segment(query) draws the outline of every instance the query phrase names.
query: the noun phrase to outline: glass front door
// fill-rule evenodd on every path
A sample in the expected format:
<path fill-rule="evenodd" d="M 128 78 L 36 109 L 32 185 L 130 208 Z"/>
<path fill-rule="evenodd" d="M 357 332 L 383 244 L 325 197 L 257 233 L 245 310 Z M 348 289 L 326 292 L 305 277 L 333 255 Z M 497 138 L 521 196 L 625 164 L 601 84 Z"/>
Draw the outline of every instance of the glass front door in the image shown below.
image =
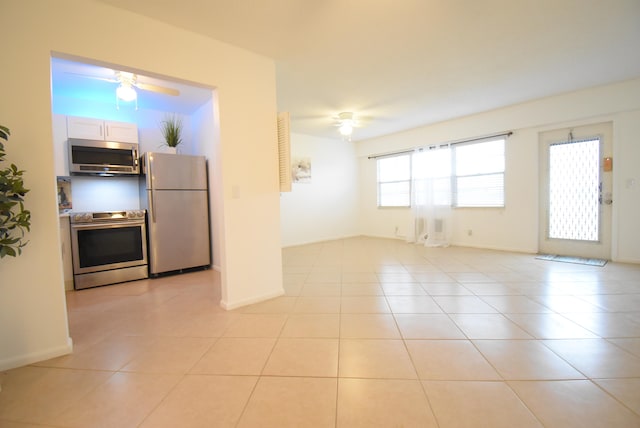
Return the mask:
<path fill-rule="evenodd" d="M 611 127 L 609 123 L 566 130 L 548 132 L 541 135 L 541 210 L 540 217 L 541 225 L 539 245 L 541 253 L 610 259 L 611 208 L 611 172 L 603 169 L 603 158 L 611 154 Z"/>

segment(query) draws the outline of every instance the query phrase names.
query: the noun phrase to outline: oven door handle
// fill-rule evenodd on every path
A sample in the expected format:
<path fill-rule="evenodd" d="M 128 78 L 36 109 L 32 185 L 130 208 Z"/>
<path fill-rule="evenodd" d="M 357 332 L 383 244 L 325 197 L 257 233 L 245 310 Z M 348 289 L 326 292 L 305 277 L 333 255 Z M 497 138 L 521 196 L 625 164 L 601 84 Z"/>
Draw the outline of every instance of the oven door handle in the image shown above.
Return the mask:
<path fill-rule="evenodd" d="M 144 225 L 144 220 L 132 220 L 128 221 L 108 222 L 83 223 L 79 223 L 71 224 L 71 230 L 86 230 L 107 229 L 120 228 Z"/>

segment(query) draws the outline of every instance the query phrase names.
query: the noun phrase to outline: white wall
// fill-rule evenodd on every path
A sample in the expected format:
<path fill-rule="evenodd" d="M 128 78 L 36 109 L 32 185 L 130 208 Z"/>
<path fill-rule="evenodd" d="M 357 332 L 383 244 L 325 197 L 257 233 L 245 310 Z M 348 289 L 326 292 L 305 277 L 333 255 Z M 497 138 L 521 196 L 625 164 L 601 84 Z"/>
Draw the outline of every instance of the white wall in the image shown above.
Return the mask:
<path fill-rule="evenodd" d="M 375 161 L 366 160 L 366 155 L 396 151 L 424 145 L 466 139 L 510 130 L 515 133 L 507 140 L 505 183 L 506 200 L 504 209 L 456 209 L 454 213 L 455 230 L 452 241 L 454 245 L 469 246 L 528 252 L 536 252 L 538 245 L 538 134 L 544 131 L 609 121 L 613 122 L 614 172 L 614 196 L 612 238 L 612 260 L 640 263 L 640 227 L 637 220 L 640 216 L 640 145 L 636 142 L 640 131 L 640 78 L 629 81 L 560 95 L 420 128 L 358 143 L 357 152 L 360 160 L 361 204 L 359 233 L 365 235 L 394 237 L 395 226 L 409 220 L 409 210 L 376 209 Z M 473 230 L 472 236 L 467 235 L 468 228 Z"/>
<path fill-rule="evenodd" d="M 25 181 L 30 190 L 25 203 L 32 213 L 32 230 L 28 237 L 30 242 L 21 257 L 1 259 L 0 265 L 0 370 L 63 354 L 71 350 L 66 315 L 55 184 L 50 78 L 50 59 L 53 52 L 129 67 L 217 88 L 216 140 L 221 158 L 220 175 L 222 241 L 221 258 L 223 307 L 233 307 L 282 293 L 276 124 L 275 65 L 271 60 L 183 30 L 99 3 L 80 0 L 45 1 L 2 0 L 3 35 L 0 39 L 0 50 L 3 54 L 0 113 L 2 124 L 10 128 L 13 134 L 7 146 L 8 160 L 26 170 Z M 252 269 L 246 269 L 248 259 Z"/>
<path fill-rule="evenodd" d="M 613 194 L 614 204 L 613 221 L 614 227 L 613 252 L 616 260 L 635 263 L 640 263 L 640 109 L 616 115 L 614 126 L 614 175 Z M 638 98 L 638 93 L 629 95 Z"/>
<path fill-rule="evenodd" d="M 200 154 L 206 156 L 208 160 L 209 200 L 210 210 L 212 257 L 213 266 L 216 270 L 220 270 L 221 262 L 220 256 L 221 250 L 221 219 L 222 193 L 218 190 L 222 188 L 221 181 L 221 170 L 220 166 L 221 162 L 219 158 L 216 154 L 219 150 L 219 142 L 216 136 L 217 135 L 215 125 L 217 121 L 214 106 L 213 96 L 208 102 L 191 115 L 192 148 L 193 154 Z"/>
<path fill-rule="evenodd" d="M 135 108 L 127 105 L 121 105 L 119 109 L 115 109 L 115 101 L 107 103 L 82 99 L 59 95 L 53 92 L 51 97 L 52 107 L 52 111 L 56 114 L 84 117 L 89 117 L 99 119 L 134 123 L 138 123 L 138 118 L 144 111 L 143 109 L 135 110 Z"/>
<path fill-rule="evenodd" d="M 281 193 L 281 215 L 282 245 L 289 246 L 353 236 L 357 231 L 356 222 L 358 203 L 358 169 L 353 143 L 335 139 L 318 138 L 300 134 L 291 134 L 291 148 L 292 158 L 307 157 L 311 159 L 312 178 L 310 183 L 293 183 L 291 192 Z"/>

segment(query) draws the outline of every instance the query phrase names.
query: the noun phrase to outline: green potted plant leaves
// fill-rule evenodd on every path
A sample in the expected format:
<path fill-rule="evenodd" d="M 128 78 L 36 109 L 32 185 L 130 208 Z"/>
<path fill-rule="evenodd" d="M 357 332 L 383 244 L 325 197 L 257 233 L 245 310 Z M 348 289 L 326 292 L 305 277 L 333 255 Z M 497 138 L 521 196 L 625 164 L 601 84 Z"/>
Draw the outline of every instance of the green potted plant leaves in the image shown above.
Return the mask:
<path fill-rule="evenodd" d="M 23 176 L 23 171 L 18 169 L 15 164 L 11 164 L 11 166 L 0 169 L 0 258 L 7 256 L 15 257 L 22 253 L 22 249 L 29 241 L 24 241 L 25 231 L 30 231 L 30 220 L 31 216 L 30 211 L 25 209 L 24 204 L 24 196 L 29 190 L 24 187 Z M 10 135 L 10 131 L 7 127 L 0 125 L 0 162 L 4 162 L 6 153 L 2 140 L 7 142 Z"/>
<path fill-rule="evenodd" d="M 183 126 L 182 119 L 176 114 L 166 116 L 164 120 L 160 124 L 160 128 L 165 141 L 164 140 L 164 145 L 172 149 L 171 151 L 175 153 L 177 151 L 177 147 L 182 143 L 182 128 Z"/>

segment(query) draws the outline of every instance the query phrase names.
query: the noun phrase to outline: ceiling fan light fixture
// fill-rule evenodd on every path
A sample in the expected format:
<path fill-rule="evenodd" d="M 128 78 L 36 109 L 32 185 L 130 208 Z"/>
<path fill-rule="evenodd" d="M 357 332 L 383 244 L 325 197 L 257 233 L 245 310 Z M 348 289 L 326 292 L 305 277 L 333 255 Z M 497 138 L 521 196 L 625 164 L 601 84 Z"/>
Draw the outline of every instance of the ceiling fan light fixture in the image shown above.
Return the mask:
<path fill-rule="evenodd" d="M 134 88 L 130 85 L 126 85 L 121 83 L 116 90 L 116 94 L 117 98 L 128 103 L 137 99 L 137 93 Z"/>
<path fill-rule="evenodd" d="M 354 126 L 356 125 L 356 121 L 352 112 L 343 112 L 338 115 L 337 120 L 338 129 L 340 134 L 346 139 L 350 139 L 353 131 Z"/>
<path fill-rule="evenodd" d="M 352 121 L 343 121 L 339 127 L 339 131 L 342 136 L 349 136 L 352 134 L 353 130 L 353 126 L 351 122 Z"/>

